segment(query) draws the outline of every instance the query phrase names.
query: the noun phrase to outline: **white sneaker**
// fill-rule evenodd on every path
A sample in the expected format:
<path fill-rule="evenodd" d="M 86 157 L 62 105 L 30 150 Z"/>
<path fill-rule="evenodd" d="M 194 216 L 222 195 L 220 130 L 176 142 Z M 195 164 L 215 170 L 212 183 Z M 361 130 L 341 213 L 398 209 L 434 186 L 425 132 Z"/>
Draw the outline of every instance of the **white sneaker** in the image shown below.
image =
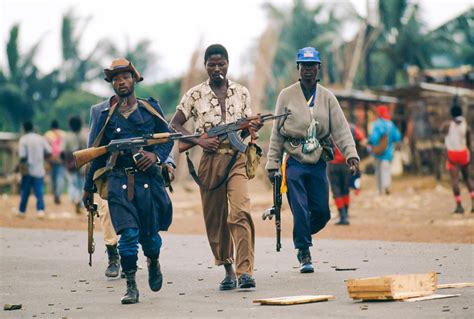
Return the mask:
<path fill-rule="evenodd" d="M 39 210 L 37 214 L 38 218 L 43 219 L 45 216 L 45 212 L 43 210 Z"/>

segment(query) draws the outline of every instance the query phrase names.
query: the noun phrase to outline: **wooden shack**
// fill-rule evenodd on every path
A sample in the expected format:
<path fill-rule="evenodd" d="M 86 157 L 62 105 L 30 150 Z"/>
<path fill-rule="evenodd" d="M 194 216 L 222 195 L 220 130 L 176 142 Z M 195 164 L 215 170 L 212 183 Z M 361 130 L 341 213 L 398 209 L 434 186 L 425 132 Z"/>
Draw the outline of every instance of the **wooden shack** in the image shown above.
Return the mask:
<path fill-rule="evenodd" d="M 15 133 L 7 132 L 0 132 L 0 193 L 4 194 L 8 191 L 16 193 L 17 189 L 18 179 L 14 171 L 15 167 L 18 162 L 18 145 L 19 135 Z"/>
<path fill-rule="evenodd" d="M 403 122 L 402 128 L 404 135 L 408 138 L 412 155 L 412 163 L 410 169 L 413 173 L 430 174 L 434 174 L 439 179 L 445 171 L 444 165 L 446 157 L 444 143 L 444 136 L 439 132 L 440 127 L 443 122 L 451 119 L 450 113 L 450 109 L 455 99 L 461 106 L 463 110 L 463 114 L 471 128 L 474 127 L 474 90 L 469 88 L 461 87 L 456 87 L 439 84 L 421 82 L 416 84 L 384 91 L 385 94 L 392 95 L 398 99 L 399 103 L 396 120 Z"/>

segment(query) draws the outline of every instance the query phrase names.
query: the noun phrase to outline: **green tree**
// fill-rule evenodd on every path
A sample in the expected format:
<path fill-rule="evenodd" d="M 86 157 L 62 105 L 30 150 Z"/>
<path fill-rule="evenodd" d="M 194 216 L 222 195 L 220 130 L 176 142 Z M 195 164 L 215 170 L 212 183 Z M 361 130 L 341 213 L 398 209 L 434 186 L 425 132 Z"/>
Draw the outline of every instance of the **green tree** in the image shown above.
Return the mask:
<path fill-rule="evenodd" d="M 20 27 L 17 23 L 11 29 L 6 48 L 8 61 L 8 69 L 0 71 L 0 119 L 13 119 L 1 127 L 17 131 L 22 121 L 30 119 L 36 114 L 36 119 L 48 119 L 52 104 L 66 92 L 79 91 L 84 83 L 97 78 L 102 71 L 98 62 L 105 54 L 104 46 L 100 40 L 90 52 L 83 55 L 80 51 L 82 37 L 90 19 L 76 18 L 71 10 L 63 16 L 61 29 L 62 63 L 55 69 L 47 74 L 41 74 L 34 62 L 35 57 L 41 42 L 41 38 L 37 43 L 24 53 L 19 49 Z M 70 96 L 68 92 L 64 97 Z"/>
<path fill-rule="evenodd" d="M 165 115 L 171 115 L 175 112 L 177 104 L 179 103 L 181 83 L 181 79 L 171 79 L 151 85 L 143 85 L 139 84 L 136 88 L 137 96 L 142 97 L 152 97 L 158 100 L 162 108 Z"/>
<path fill-rule="evenodd" d="M 38 105 L 39 95 L 39 85 L 41 81 L 38 70 L 34 62 L 35 57 L 41 42 L 39 41 L 24 54 L 21 54 L 19 47 L 20 26 L 16 23 L 10 30 L 9 37 L 6 48 L 8 65 L 8 69 L 0 72 L 0 118 L 3 120 L 2 129 L 14 130 L 18 130 L 22 121 L 31 119 L 35 109 Z"/>
<path fill-rule="evenodd" d="M 358 82 L 359 85 L 373 86 L 392 85 L 402 85 L 407 84 L 407 77 L 406 68 L 410 65 L 417 65 L 421 70 L 431 66 L 431 55 L 433 51 L 434 43 L 427 35 L 427 28 L 421 20 L 419 15 L 420 9 L 417 2 L 410 2 L 406 0 L 378 1 L 378 15 L 380 18 L 380 24 L 375 28 L 379 28 L 378 37 L 367 51 L 365 58 L 366 67 L 364 69 L 365 75 L 358 79 L 366 83 Z"/>
<path fill-rule="evenodd" d="M 68 129 L 68 119 L 72 116 L 79 116 L 83 119 L 84 123 L 89 123 L 90 118 L 90 107 L 102 101 L 102 98 L 88 92 L 80 90 L 70 90 L 62 93 L 51 105 L 48 109 L 48 112 L 37 113 L 34 119 L 37 126 L 43 132 L 49 129 L 52 120 L 57 119 L 60 123 L 60 127 L 64 129 Z"/>
<path fill-rule="evenodd" d="M 81 55 L 80 48 L 82 41 L 82 37 L 87 26 L 90 21 L 90 17 L 86 18 L 80 18 L 74 15 L 71 9 L 62 18 L 61 36 L 62 58 L 62 62 L 58 69 L 52 72 L 50 76 L 52 82 L 56 82 L 56 89 L 51 92 L 55 95 L 50 98 L 55 98 L 59 96 L 64 92 L 70 90 L 77 90 L 86 82 L 96 79 L 102 71 L 99 62 L 101 58 L 105 56 L 106 52 L 104 48 L 105 41 L 100 40 L 90 52 Z"/>
<path fill-rule="evenodd" d="M 463 65 L 471 65 L 474 60 L 474 8 L 471 8 L 459 16 L 434 30 L 429 33 L 430 42 L 431 41 L 436 44 L 433 48 L 432 62 L 437 67 L 455 67 Z"/>
<path fill-rule="evenodd" d="M 151 50 L 151 41 L 147 39 L 139 40 L 135 45 L 131 45 L 129 40 L 126 38 L 126 46 L 124 50 L 120 49 L 117 45 L 109 41 L 104 41 L 104 50 L 109 58 L 115 58 L 122 57 L 132 62 L 142 75 L 145 77 L 148 73 L 154 66 L 156 60 L 156 56 Z"/>
<path fill-rule="evenodd" d="M 276 81 L 268 87 L 269 104 L 272 105 L 279 90 L 297 79 L 296 62 L 297 49 L 313 45 L 321 54 L 322 64 L 323 69 L 320 75 L 326 83 L 340 82 L 341 78 L 340 70 L 334 67 L 334 52 L 343 44 L 342 31 L 346 24 L 355 22 L 359 19 L 351 3 L 339 3 L 333 4 L 322 1 L 318 5 L 310 6 L 303 0 L 294 0 L 292 8 L 279 8 L 267 2 L 264 7 L 273 21 L 278 27 L 280 32 L 276 54 L 273 63 L 272 71 L 273 77 Z"/>

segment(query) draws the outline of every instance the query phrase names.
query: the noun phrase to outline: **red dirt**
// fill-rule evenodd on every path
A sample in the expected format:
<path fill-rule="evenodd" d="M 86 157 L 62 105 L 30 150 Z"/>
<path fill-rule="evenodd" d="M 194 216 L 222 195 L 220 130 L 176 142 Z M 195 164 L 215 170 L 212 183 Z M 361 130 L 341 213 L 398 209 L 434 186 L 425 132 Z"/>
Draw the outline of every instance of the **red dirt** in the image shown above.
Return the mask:
<path fill-rule="evenodd" d="M 380 196 L 374 191 L 375 187 L 373 177 L 364 175 L 362 193 L 358 196 L 351 196 L 350 226 L 334 226 L 337 219 L 337 209 L 331 205 L 333 217 L 326 228 L 314 238 L 378 240 L 417 242 L 474 243 L 474 213 L 470 213 L 471 207 L 467 193 L 463 188 L 463 201 L 466 211 L 464 215 L 453 215 L 454 200 L 448 184 L 437 184 L 432 177 L 406 177 L 395 179 L 391 196 Z M 3 194 L 0 198 L 0 204 L 3 209 L 0 213 L 0 227 L 36 228 L 74 230 L 86 230 L 86 214 L 77 215 L 72 204 L 68 202 L 67 194 L 62 197 L 63 204 L 55 206 L 51 195 L 46 195 L 46 218 L 41 220 L 36 217 L 34 208 L 35 202 L 34 197 L 30 198 L 26 219 L 19 218 L 15 215 L 20 196 Z M 198 187 L 190 182 L 175 186 L 175 191 L 171 196 L 174 207 L 174 220 L 169 233 L 188 234 L 205 234 Z M 270 184 L 260 175 L 260 179 L 250 181 L 250 189 L 252 204 L 252 210 L 257 236 L 274 237 L 274 221 L 262 221 L 261 216 L 263 211 L 271 206 L 272 198 Z M 291 238 L 292 226 L 292 217 L 285 198 L 282 214 L 282 236 Z"/>

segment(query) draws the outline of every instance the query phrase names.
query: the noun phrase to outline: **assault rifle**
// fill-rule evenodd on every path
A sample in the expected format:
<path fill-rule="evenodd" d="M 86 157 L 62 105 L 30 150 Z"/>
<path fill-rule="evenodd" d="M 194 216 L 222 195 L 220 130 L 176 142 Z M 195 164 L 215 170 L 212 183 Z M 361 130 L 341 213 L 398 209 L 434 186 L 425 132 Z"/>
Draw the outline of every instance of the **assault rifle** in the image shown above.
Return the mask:
<path fill-rule="evenodd" d="M 200 136 L 199 134 L 191 135 L 184 135 L 180 133 L 164 133 L 146 134 L 140 137 L 112 140 L 108 145 L 97 147 L 91 147 L 73 152 L 75 163 L 78 169 L 87 163 L 109 152 L 115 152 L 123 150 L 137 150 L 143 147 L 156 144 L 166 143 L 173 140 L 191 138 Z"/>
<path fill-rule="evenodd" d="M 264 212 L 261 219 L 265 220 L 268 218 L 270 221 L 275 215 L 276 237 L 276 251 L 279 252 L 281 248 L 281 213 L 282 197 L 280 187 L 281 189 L 282 178 L 281 174 L 277 172 L 274 176 L 273 187 L 273 207 Z"/>
<path fill-rule="evenodd" d="M 94 203 L 94 204 L 87 208 L 88 214 L 88 244 L 89 262 L 89 266 L 92 267 L 92 256 L 95 250 L 95 243 L 93 235 L 94 233 L 94 217 L 99 217 L 98 211 L 97 208 L 98 207 L 96 203 Z"/>
<path fill-rule="evenodd" d="M 245 153 L 247 146 L 241 140 L 237 135 L 237 131 L 249 128 L 251 120 L 260 120 L 262 123 L 268 120 L 272 120 L 277 118 L 284 117 L 286 118 L 292 112 L 288 111 L 280 115 L 267 114 L 261 115 L 257 115 L 239 119 L 237 121 L 226 124 L 216 126 L 212 128 L 206 133 L 202 134 L 201 137 L 206 138 L 218 137 L 222 141 L 228 139 L 230 143 L 234 148 L 240 152 Z M 179 152 L 182 153 L 195 146 L 194 144 L 181 140 L 179 142 Z"/>

